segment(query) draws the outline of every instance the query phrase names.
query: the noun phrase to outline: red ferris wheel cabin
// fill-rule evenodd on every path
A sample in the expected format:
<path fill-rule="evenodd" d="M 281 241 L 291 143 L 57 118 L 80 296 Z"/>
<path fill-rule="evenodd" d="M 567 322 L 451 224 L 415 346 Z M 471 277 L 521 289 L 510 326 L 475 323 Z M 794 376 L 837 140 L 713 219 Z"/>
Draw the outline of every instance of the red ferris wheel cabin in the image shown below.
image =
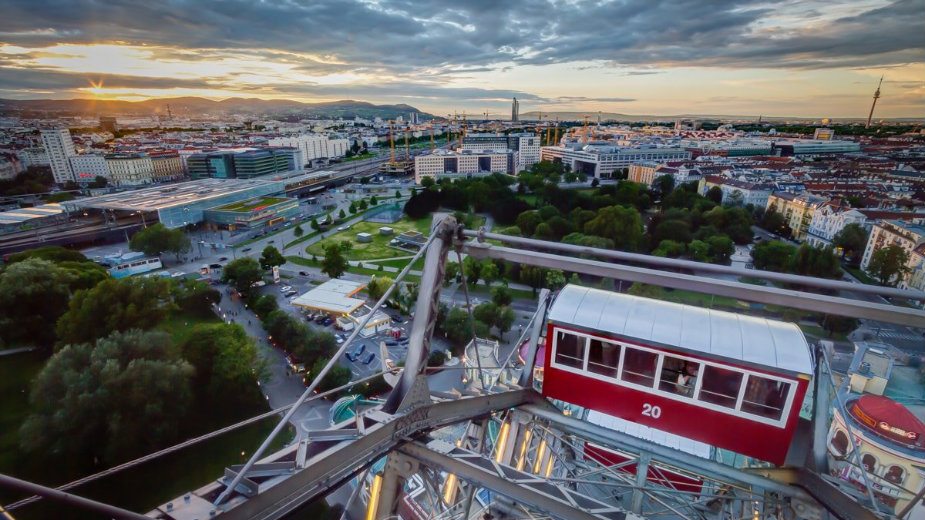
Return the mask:
<path fill-rule="evenodd" d="M 559 293 L 549 312 L 542 391 L 544 395 L 779 465 L 784 464 L 799 418 L 800 409 L 814 370 L 809 345 L 799 328 L 794 324 L 570 285 Z"/>

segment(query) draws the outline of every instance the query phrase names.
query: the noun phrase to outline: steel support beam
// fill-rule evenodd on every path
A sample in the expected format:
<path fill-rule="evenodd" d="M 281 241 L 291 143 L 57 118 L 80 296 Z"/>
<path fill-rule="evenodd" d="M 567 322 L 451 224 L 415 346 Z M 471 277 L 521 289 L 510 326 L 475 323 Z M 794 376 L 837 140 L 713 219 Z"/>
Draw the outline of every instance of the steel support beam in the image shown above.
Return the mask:
<path fill-rule="evenodd" d="M 465 236 L 478 238 L 480 242 L 486 239 L 497 240 L 501 242 L 523 247 L 565 252 L 576 255 L 591 255 L 595 257 L 649 265 L 662 268 L 716 273 L 741 277 L 749 277 L 832 290 L 840 290 L 921 300 L 925 300 L 925 292 L 862 284 L 857 284 L 836 280 L 830 280 L 813 277 L 742 268 L 677 259 L 658 257 L 649 255 L 581 246 L 557 242 L 553 242 L 493 233 L 482 233 L 475 231 L 464 231 Z"/>
<path fill-rule="evenodd" d="M 426 251 L 423 273 L 419 287 L 412 327 L 409 333 L 409 346 L 407 351 L 405 368 L 398 383 L 390 393 L 382 409 L 388 413 L 394 413 L 412 404 L 410 401 L 429 401 L 429 393 L 425 384 L 418 380 L 422 376 L 430 350 L 430 344 L 438 312 L 440 291 L 442 286 L 447 255 L 457 229 L 456 219 L 450 216 L 443 219 L 434 231 Z"/>
<path fill-rule="evenodd" d="M 529 342 L 529 347 L 523 370 L 518 383 L 522 387 L 528 387 L 532 385 L 534 367 L 536 362 L 536 356 L 538 349 L 538 341 L 543 331 L 546 324 L 546 317 L 550 300 L 550 291 L 544 288 L 540 290 L 538 301 L 539 303 L 536 315 L 532 325 Z M 513 348 L 518 349 L 520 345 L 515 345 Z"/>
<path fill-rule="evenodd" d="M 383 420 L 368 426 L 365 435 L 353 441 L 342 441 L 328 448 L 306 461 L 305 468 L 258 495 L 240 503 L 228 502 L 229 509 L 220 516 L 227 519 L 278 519 L 294 511 L 304 504 L 324 495 L 327 491 L 349 478 L 411 436 L 427 430 L 487 415 L 497 410 L 512 408 L 526 403 L 541 402 L 542 398 L 534 390 L 522 389 L 513 391 L 435 403 L 419 407 L 403 415 L 391 416 L 375 409 L 367 416 L 378 416 Z"/>
<path fill-rule="evenodd" d="M 755 302 L 778 305 L 811 311 L 850 317 L 868 319 L 909 326 L 925 328 L 925 311 L 908 308 L 777 288 L 760 286 L 731 281 L 670 272 L 533 251 L 514 249 L 484 244 L 466 244 L 465 249 L 468 254 L 479 259 L 490 258 L 597 276 L 651 284 L 672 288 L 730 297 Z"/>
<path fill-rule="evenodd" d="M 276 437 L 289 423 L 292 417 L 300 406 L 311 397 L 315 389 L 344 354 L 355 339 L 378 310 L 397 287 L 397 282 L 403 279 L 413 265 L 429 247 L 435 237 L 433 234 L 420 251 L 416 253 L 395 279 L 396 283 L 389 287 L 364 317 L 360 321 L 352 332 L 317 375 L 263 442 L 251 456 L 245 464 L 241 472 L 237 473 L 232 482 L 215 500 L 214 505 L 219 506 L 229 497 L 243 477 L 260 458 Z"/>
<path fill-rule="evenodd" d="M 652 443 L 636 437 L 609 429 L 551 411 L 544 407 L 530 404 L 519 408 L 537 417 L 549 421 L 554 428 L 566 433 L 578 436 L 601 446 L 640 453 L 648 452 L 657 460 L 673 466 L 695 470 L 703 476 L 720 481 L 740 483 L 778 493 L 782 496 L 812 501 L 811 497 L 799 488 L 782 484 L 772 480 L 684 452 Z"/>
<path fill-rule="evenodd" d="M 37 495 L 101 514 L 109 518 L 133 520 L 150 520 L 150 518 L 137 513 L 58 490 L 9 476 L 0 474 L 0 486 L 3 486 Z"/>
<path fill-rule="evenodd" d="M 613 520 L 642 519 L 617 507 L 599 501 L 581 494 L 573 490 L 559 487 L 546 480 L 505 465 L 498 464 L 475 453 L 446 445 L 452 450 L 447 453 L 441 453 L 427 446 L 417 442 L 411 442 L 399 447 L 398 451 L 417 460 L 423 464 L 452 474 L 475 485 L 486 488 L 512 499 L 516 502 L 563 520 L 592 520 L 609 519 Z"/>

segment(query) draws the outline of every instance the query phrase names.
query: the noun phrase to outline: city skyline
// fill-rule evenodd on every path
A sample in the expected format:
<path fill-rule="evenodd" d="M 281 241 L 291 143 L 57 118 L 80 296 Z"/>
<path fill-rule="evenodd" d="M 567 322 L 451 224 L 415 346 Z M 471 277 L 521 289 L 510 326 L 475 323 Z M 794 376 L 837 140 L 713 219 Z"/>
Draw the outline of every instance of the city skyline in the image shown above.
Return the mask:
<path fill-rule="evenodd" d="M 875 118 L 925 117 L 925 46 L 920 37 L 925 0 L 838 2 L 725 2 L 706 8 L 698 2 L 659 4 L 631 0 L 604 4 L 521 2 L 504 5 L 464 1 L 447 10 L 435 3 L 385 0 L 376 2 L 315 2 L 309 5 L 196 2 L 161 4 L 74 2 L 61 7 L 47 2 L 7 2 L 0 26 L 0 97 L 19 99 L 58 98 L 142 99 L 185 96 L 213 98 L 250 97 L 316 102 L 349 99 L 389 104 L 405 103 L 435 115 L 459 112 L 509 114 L 513 96 L 521 103 L 520 112 L 581 111 L 649 115 L 704 114 L 866 118 L 879 76 L 886 75 Z"/>

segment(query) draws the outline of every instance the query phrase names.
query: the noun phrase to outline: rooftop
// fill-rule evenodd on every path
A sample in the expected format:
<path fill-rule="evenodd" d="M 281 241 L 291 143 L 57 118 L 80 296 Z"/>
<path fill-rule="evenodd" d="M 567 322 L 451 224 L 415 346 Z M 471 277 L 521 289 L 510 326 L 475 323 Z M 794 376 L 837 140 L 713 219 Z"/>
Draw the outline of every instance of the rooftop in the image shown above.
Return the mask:
<path fill-rule="evenodd" d="M 758 367 L 771 367 L 798 374 L 813 374 L 813 368 L 809 346 L 801 331 L 795 324 L 639 297 L 568 284 L 558 295 L 549 313 L 550 321 L 574 326 L 591 328 L 618 336 L 646 341 L 694 353 L 703 353 Z"/>
<path fill-rule="evenodd" d="M 157 211 L 227 196 L 253 189 L 278 184 L 281 192 L 283 184 L 271 181 L 252 179 L 227 179 L 209 178 L 110 194 L 68 201 L 67 204 L 78 208 L 92 208 L 131 211 Z"/>
<path fill-rule="evenodd" d="M 227 211 L 240 212 L 244 213 L 254 211 L 260 208 L 274 205 L 291 200 L 293 199 L 278 197 L 262 197 L 260 198 L 230 203 L 216 208 L 212 208 L 213 211 Z"/>

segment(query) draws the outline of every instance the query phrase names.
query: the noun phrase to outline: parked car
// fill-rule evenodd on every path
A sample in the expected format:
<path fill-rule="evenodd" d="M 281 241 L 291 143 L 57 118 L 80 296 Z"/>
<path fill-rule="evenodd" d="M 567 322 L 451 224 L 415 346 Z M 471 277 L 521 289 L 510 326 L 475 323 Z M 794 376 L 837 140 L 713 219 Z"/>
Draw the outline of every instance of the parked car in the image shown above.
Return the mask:
<path fill-rule="evenodd" d="M 356 360 L 356 356 L 354 356 L 351 352 L 347 352 L 346 354 L 345 352 L 345 357 L 351 362 L 355 362 Z"/>
<path fill-rule="evenodd" d="M 288 291 L 283 294 L 288 298 L 294 298 L 298 295 L 298 291 L 292 290 Z"/>
<path fill-rule="evenodd" d="M 279 291 L 284 293 L 288 291 L 292 290 L 292 287 L 287 285 L 285 285 L 281 287 L 280 286 Z"/>
<path fill-rule="evenodd" d="M 220 257 L 219 260 L 219 262 L 225 262 L 229 259 L 226 257 Z"/>
<path fill-rule="evenodd" d="M 319 313 L 314 319 L 315 323 L 321 324 L 327 317 L 324 313 Z"/>
<path fill-rule="evenodd" d="M 248 247 L 243 249 L 242 248 L 242 252 L 246 253 L 252 250 L 252 248 Z"/>
<path fill-rule="evenodd" d="M 334 323 L 334 319 L 327 317 L 321 323 L 321 325 L 325 326 L 329 326 Z"/>
<path fill-rule="evenodd" d="M 368 365 L 376 358 L 375 353 L 371 352 L 370 352 L 367 357 L 363 360 L 364 365 Z"/>
<path fill-rule="evenodd" d="M 410 341 L 411 340 L 407 337 L 402 337 L 397 340 L 399 345 L 407 345 Z"/>
<path fill-rule="evenodd" d="M 386 346 L 394 347 L 399 345 L 398 341 L 393 339 L 390 339 L 385 341 Z"/>
<path fill-rule="evenodd" d="M 308 273 L 305 271 L 300 271 L 297 273 L 301 276 L 308 276 Z"/>
<path fill-rule="evenodd" d="M 214 264 L 209 264 L 209 268 L 212 269 L 222 269 L 223 266 L 222 265 L 217 263 L 212 263 Z"/>

